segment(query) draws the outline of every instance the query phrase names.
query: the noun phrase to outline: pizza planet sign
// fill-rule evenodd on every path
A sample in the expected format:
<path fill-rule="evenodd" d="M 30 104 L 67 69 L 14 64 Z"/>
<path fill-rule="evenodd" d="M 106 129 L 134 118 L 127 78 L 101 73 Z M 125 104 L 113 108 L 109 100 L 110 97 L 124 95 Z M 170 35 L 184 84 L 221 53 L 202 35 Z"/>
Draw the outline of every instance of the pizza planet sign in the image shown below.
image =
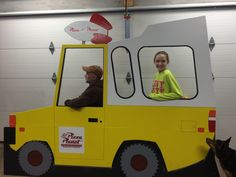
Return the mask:
<path fill-rule="evenodd" d="M 84 44 L 87 41 L 89 41 L 95 44 L 105 44 L 109 43 L 112 39 L 109 35 L 108 37 L 109 32 L 112 28 L 112 26 L 109 21 L 108 21 L 101 15 L 97 13 L 93 13 L 89 21 L 80 21 L 74 22 L 70 24 L 65 28 L 65 32 L 71 36 L 73 38 L 83 41 Z"/>
<path fill-rule="evenodd" d="M 107 31 L 107 30 L 101 27 L 100 26 L 89 21 L 78 21 L 70 24 L 65 28 L 65 32 L 71 36 L 73 38 L 78 39 L 76 40 L 87 41 L 91 41 L 93 38 L 95 33 L 96 34 L 101 34 L 106 35 Z"/>

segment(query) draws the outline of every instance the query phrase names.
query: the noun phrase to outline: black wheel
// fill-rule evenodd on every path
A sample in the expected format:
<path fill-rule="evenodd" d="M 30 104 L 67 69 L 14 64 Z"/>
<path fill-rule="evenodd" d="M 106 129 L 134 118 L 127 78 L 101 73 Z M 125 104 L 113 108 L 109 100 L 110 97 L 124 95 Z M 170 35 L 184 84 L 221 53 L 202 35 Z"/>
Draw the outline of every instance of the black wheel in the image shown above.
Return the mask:
<path fill-rule="evenodd" d="M 53 156 L 51 151 L 48 146 L 44 143 L 40 142 L 29 142 L 24 145 L 23 145 L 19 151 L 18 160 L 19 160 L 19 164 L 23 171 L 27 173 L 28 175 L 33 176 L 39 176 L 45 174 L 50 169 L 53 164 Z"/>
<path fill-rule="evenodd" d="M 118 170 L 124 175 L 122 176 L 131 177 L 154 177 L 159 176 L 159 174 L 163 172 L 163 165 L 161 161 L 160 162 L 160 157 L 157 151 L 153 146 L 147 144 L 135 143 L 137 144 L 132 144 L 127 146 L 123 149 L 119 155 L 116 170 Z"/>

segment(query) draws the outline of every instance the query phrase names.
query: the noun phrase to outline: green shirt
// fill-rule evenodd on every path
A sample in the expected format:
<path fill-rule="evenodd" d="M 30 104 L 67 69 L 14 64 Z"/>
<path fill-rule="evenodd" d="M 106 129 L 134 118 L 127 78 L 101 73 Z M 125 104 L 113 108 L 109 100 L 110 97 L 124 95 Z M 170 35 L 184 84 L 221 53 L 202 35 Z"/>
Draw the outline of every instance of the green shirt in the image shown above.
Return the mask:
<path fill-rule="evenodd" d="M 165 69 L 164 71 L 158 72 L 155 74 L 152 87 L 152 91 L 149 95 L 150 98 L 157 100 L 170 100 L 179 99 L 183 97 L 183 93 L 179 85 L 174 76 L 169 69 Z"/>

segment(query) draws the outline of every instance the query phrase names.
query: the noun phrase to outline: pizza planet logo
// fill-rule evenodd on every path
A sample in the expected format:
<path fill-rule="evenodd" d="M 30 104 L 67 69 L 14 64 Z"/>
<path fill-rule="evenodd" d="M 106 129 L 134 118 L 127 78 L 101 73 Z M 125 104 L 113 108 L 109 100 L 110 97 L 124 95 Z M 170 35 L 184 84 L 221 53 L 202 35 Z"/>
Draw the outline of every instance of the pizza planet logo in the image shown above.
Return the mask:
<path fill-rule="evenodd" d="M 59 150 L 60 152 L 69 153 L 84 153 L 84 128 L 82 127 L 60 127 L 59 130 Z"/>
<path fill-rule="evenodd" d="M 106 34 L 106 30 L 96 24 L 93 23 L 88 21 L 77 21 L 70 24 L 64 29 L 66 33 L 72 37 L 72 38 L 83 41 L 92 41 L 90 40 L 94 37 L 94 33 L 105 34 Z"/>
<path fill-rule="evenodd" d="M 95 33 L 95 32 L 99 32 L 99 29 L 95 28 L 97 29 L 94 28 L 94 29 L 88 26 L 85 28 L 83 28 L 79 29 L 81 28 L 70 27 L 69 31 L 72 32 L 78 32 L 85 31 Z"/>
<path fill-rule="evenodd" d="M 112 41 L 112 39 L 109 35 L 109 32 L 112 28 L 112 26 L 109 21 L 108 21 L 101 15 L 97 13 L 93 13 L 89 21 L 77 21 L 70 24 L 66 26 L 64 30 L 68 35 L 77 40 L 83 41 L 81 42 L 84 43 L 87 41 L 96 44 L 106 44 Z"/>
<path fill-rule="evenodd" d="M 82 144 L 81 144 L 83 140 L 82 136 L 78 136 L 71 132 L 65 132 L 67 133 L 63 133 L 62 138 L 62 142 L 61 146 L 64 147 L 82 147 Z"/>

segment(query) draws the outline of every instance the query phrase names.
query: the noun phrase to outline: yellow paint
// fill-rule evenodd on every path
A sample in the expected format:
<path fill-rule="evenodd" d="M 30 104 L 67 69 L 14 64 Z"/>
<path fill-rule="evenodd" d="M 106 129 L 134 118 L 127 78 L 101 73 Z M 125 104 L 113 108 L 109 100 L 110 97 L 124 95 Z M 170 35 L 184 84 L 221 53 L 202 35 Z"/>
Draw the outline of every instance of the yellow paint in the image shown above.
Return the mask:
<path fill-rule="evenodd" d="M 125 141 L 138 140 L 155 142 L 161 151 L 168 170 L 172 170 L 184 167 L 192 164 L 203 159 L 207 152 L 208 148 L 205 142 L 206 137 L 213 138 L 214 133 L 208 133 L 208 112 L 215 108 L 203 107 L 166 107 L 144 106 L 116 106 L 107 105 L 107 89 L 108 85 L 107 76 L 107 62 L 108 60 L 107 45 L 62 45 L 61 58 L 58 73 L 58 80 L 56 86 L 55 96 L 53 105 L 50 107 L 24 112 L 16 113 L 16 144 L 11 146 L 12 149 L 17 150 L 28 141 L 44 141 L 48 143 L 53 153 L 56 165 L 71 165 L 80 166 L 111 167 L 116 153 L 121 144 Z M 63 66 L 64 53 L 66 48 L 92 48 L 95 47 L 104 48 L 104 106 L 101 108 L 83 108 L 79 110 L 74 110 L 70 108 L 62 106 L 57 106 L 57 101 L 61 78 L 61 74 Z M 59 150 L 59 131 L 60 127 L 83 127 L 85 132 L 84 147 L 85 151 L 81 154 L 75 153 L 61 153 Z M 89 123 L 88 120 L 89 117 L 99 118 L 97 123 Z M 204 128 L 205 133 L 199 133 L 197 128 Z M 20 132 L 19 128 L 24 127 L 26 132 Z"/>

